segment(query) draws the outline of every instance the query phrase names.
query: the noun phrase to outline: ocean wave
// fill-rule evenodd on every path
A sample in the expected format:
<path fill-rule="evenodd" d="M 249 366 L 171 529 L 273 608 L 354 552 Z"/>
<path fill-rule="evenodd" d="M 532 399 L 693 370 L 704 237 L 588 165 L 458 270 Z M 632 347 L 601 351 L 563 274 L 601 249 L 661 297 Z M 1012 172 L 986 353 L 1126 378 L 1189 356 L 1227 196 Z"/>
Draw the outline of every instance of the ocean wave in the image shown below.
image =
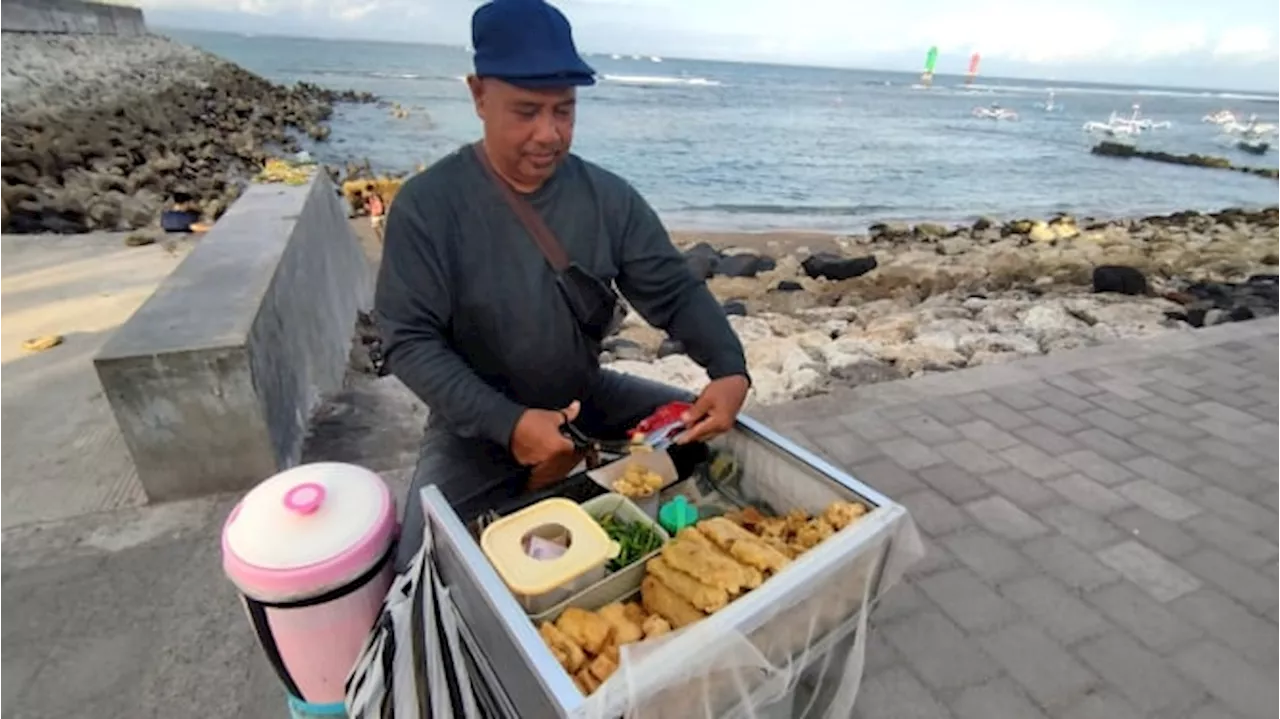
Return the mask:
<path fill-rule="evenodd" d="M 985 84 L 976 82 L 968 86 L 962 85 L 955 86 L 956 89 L 965 89 L 1019 93 L 1030 93 L 1043 94 L 1052 91 L 1059 94 L 1076 94 L 1157 96 L 1166 97 L 1232 99 L 1253 102 L 1275 102 L 1280 100 L 1280 96 L 1257 93 L 1184 89 L 1104 87 L 1085 86 L 1066 84 L 1062 85 L 1048 84 L 1035 86 L 1026 85 Z"/>
<path fill-rule="evenodd" d="M 718 87 L 722 85 L 719 81 L 701 77 L 654 76 L 640 75 L 628 75 L 604 74 L 600 77 L 607 82 L 644 86 L 670 86 L 675 85 L 688 86 Z"/>
<path fill-rule="evenodd" d="M 858 205 L 803 205 L 718 203 L 718 204 L 687 206 L 679 208 L 680 212 L 704 212 L 730 214 L 829 216 L 861 216 L 896 209 L 889 206 L 872 204 Z"/>
<path fill-rule="evenodd" d="M 406 80 L 441 80 L 452 79 L 448 76 L 428 74 L 387 72 L 383 71 L 359 70 L 328 70 L 300 69 L 289 71 L 298 74 L 304 74 L 321 77 L 359 77 L 377 79 Z"/>

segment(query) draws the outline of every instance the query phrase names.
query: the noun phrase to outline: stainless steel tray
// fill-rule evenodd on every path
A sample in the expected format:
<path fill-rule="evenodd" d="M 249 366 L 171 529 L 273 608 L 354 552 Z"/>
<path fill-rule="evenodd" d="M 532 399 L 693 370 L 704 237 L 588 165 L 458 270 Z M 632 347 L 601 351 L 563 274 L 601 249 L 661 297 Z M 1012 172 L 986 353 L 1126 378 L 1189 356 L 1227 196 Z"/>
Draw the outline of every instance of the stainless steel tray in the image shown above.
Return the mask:
<path fill-rule="evenodd" d="M 803 507 L 814 512 L 835 498 L 859 499 L 873 509 L 862 521 L 800 557 L 783 573 L 722 610 L 671 638 L 627 670 L 627 692 L 650 698 L 645 714 L 663 715 L 663 701 L 672 700 L 666 715 L 677 716 L 680 681 L 686 680 L 690 667 L 714 657 L 717 637 L 735 633 L 746 637 L 764 658 L 785 663 L 798 653 L 811 659 L 815 654 L 803 651 L 816 643 L 828 645 L 850 634 L 864 597 L 877 597 L 887 557 L 897 530 L 910 521 L 905 508 L 749 417 L 742 416 L 734 431 L 714 443 L 716 450 L 731 452 L 741 464 L 743 492 L 782 508 Z M 587 701 L 543 644 L 533 624 L 486 560 L 479 547 L 437 489 L 429 486 L 421 496 L 433 534 L 440 574 L 450 591 L 476 651 L 487 658 L 500 692 L 519 706 L 522 719 L 620 716 L 627 712 L 626 694 L 609 692 L 610 682 Z M 740 702 L 726 694 L 724 712 L 732 712 Z M 795 606 L 796 612 L 773 613 L 776 606 Z"/>

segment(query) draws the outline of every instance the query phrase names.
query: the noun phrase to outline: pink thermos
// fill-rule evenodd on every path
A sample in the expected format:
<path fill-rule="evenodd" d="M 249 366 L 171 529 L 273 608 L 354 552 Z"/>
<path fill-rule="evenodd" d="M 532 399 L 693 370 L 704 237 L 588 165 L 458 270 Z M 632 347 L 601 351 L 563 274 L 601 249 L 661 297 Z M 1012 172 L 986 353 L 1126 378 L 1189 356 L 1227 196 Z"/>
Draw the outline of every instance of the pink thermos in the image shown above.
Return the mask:
<path fill-rule="evenodd" d="M 335 714 L 344 699 L 344 683 L 376 621 L 393 577 L 392 558 L 396 531 L 395 506 L 388 487 L 376 473 L 354 465 L 326 462 L 299 465 L 265 480 L 249 492 L 230 513 L 222 532 L 223 570 L 240 591 L 249 619 L 268 659 L 286 687 L 294 714 Z"/>

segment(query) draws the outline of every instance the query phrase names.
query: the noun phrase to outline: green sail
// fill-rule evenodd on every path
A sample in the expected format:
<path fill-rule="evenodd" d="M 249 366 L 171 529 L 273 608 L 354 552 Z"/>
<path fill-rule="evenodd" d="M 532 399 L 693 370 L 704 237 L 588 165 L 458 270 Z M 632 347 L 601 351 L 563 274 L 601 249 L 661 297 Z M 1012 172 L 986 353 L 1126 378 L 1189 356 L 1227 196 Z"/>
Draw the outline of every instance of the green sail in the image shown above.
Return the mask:
<path fill-rule="evenodd" d="M 933 74 L 938 54 L 938 48 L 935 46 L 931 46 L 927 54 L 925 66 L 925 73 L 929 74 Z"/>

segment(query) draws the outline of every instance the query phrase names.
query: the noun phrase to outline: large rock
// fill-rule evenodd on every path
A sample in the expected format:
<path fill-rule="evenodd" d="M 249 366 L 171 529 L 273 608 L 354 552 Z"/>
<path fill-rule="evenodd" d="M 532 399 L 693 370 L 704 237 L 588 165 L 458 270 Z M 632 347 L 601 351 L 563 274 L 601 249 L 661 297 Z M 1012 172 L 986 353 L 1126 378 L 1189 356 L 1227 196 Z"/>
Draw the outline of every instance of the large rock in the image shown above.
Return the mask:
<path fill-rule="evenodd" d="M 812 278 L 821 278 L 838 281 L 845 280 L 860 276 L 876 268 L 877 262 L 875 256 L 856 257 L 850 258 L 828 253 L 817 253 L 805 259 L 802 264 L 805 273 Z"/>
<path fill-rule="evenodd" d="M 684 252 L 685 260 L 692 274 L 701 279 L 710 278 L 715 272 L 721 259 L 719 251 L 709 244 L 704 242 L 700 242 Z"/>
<path fill-rule="evenodd" d="M 628 360 L 615 361 L 608 365 L 610 369 L 681 388 L 693 393 L 699 393 L 709 381 L 705 370 L 685 355 L 671 355 L 652 362 L 643 362 Z"/>
<path fill-rule="evenodd" d="M 1093 291 L 1101 293 L 1116 293 L 1135 296 L 1148 294 L 1149 290 L 1146 276 L 1139 270 L 1132 267 L 1109 265 L 1104 265 L 1095 268 L 1092 274 Z"/>
<path fill-rule="evenodd" d="M 723 256 L 715 263 L 712 271 L 716 274 L 731 277 L 755 277 L 760 273 L 776 268 L 776 262 L 771 258 L 744 252 L 736 254 Z"/>

